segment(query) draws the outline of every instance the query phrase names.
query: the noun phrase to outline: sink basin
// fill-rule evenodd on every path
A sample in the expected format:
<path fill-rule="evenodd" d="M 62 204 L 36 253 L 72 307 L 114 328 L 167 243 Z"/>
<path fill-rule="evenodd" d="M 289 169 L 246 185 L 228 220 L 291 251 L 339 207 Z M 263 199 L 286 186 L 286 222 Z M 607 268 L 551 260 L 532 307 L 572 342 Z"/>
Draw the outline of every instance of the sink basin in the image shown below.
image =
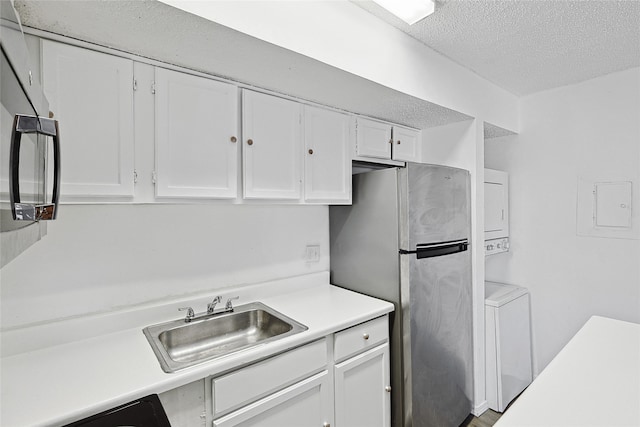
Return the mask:
<path fill-rule="evenodd" d="M 234 312 L 222 313 L 194 319 L 190 322 L 181 319 L 147 327 L 143 331 L 165 372 L 172 372 L 244 349 L 285 337 L 303 331 L 308 328 L 261 303 L 252 303 L 233 308 Z"/>

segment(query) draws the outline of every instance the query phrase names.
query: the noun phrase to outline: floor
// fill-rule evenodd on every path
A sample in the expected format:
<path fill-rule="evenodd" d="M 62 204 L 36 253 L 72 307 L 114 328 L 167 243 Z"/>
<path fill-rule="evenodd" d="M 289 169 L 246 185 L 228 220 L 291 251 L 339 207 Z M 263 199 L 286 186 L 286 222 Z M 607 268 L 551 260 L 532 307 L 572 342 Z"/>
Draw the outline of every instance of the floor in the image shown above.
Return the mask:
<path fill-rule="evenodd" d="M 459 426 L 462 427 L 490 427 L 494 425 L 501 416 L 502 414 L 495 412 L 491 410 L 488 410 L 479 417 L 475 417 L 471 415 Z"/>

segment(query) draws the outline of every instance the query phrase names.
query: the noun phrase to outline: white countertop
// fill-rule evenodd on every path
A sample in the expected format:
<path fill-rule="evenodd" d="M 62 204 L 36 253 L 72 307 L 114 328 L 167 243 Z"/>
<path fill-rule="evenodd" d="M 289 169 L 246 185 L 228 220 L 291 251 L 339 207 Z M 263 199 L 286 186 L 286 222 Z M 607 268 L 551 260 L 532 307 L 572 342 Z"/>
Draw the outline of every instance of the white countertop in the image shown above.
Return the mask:
<path fill-rule="evenodd" d="M 640 426 L 640 325 L 601 317 L 593 316 L 587 322 L 496 423 L 495 427 L 558 426 L 608 426 Z"/>
<path fill-rule="evenodd" d="M 261 302 L 307 326 L 306 331 L 170 374 L 163 371 L 142 331 L 146 324 L 123 330 L 8 356 L 1 359 L 0 371 L 1 381 L 0 424 L 4 427 L 17 427 L 65 424 L 150 394 L 163 392 L 199 379 L 224 372 L 317 339 L 340 330 L 393 311 L 393 304 L 325 284 L 262 298 Z M 165 320 L 173 320 L 179 317 L 173 309 Z M 238 304 L 252 301 L 244 300 Z"/>

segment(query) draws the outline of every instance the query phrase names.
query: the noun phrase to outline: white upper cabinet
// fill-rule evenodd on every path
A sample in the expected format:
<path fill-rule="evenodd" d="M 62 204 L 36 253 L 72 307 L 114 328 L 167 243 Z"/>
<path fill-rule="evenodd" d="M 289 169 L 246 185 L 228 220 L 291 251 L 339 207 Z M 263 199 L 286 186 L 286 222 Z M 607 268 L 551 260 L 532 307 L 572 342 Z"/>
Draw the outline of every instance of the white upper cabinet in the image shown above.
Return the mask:
<path fill-rule="evenodd" d="M 238 152 L 239 148 L 238 107 L 238 89 L 233 85 L 161 68 L 155 68 L 155 114 L 156 198 L 237 198 Z"/>
<path fill-rule="evenodd" d="M 417 162 L 421 162 L 421 144 L 420 131 L 392 124 L 359 117 L 357 119 L 357 134 L 355 150 L 354 154 L 356 159 L 361 158 L 365 160 L 369 158 L 402 162 L 406 161 Z"/>
<path fill-rule="evenodd" d="M 383 159 L 391 159 L 392 135 L 392 126 L 389 124 L 359 117 L 357 117 L 357 123 L 356 156 L 371 157 Z"/>
<path fill-rule="evenodd" d="M 131 60 L 46 40 L 42 40 L 42 70 L 44 90 L 56 119 L 60 121 L 61 141 L 61 201 L 83 200 L 88 198 L 129 200 L 134 194 L 134 131 L 133 108 L 133 64 Z"/>
<path fill-rule="evenodd" d="M 400 161 L 421 162 L 421 135 L 420 131 L 395 125 L 393 127 L 393 136 L 392 159 Z"/>
<path fill-rule="evenodd" d="M 349 152 L 352 136 L 352 118 L 348 115 L 320 108 L 309 106 L 304 106 L 305 150 L 305 201 L 310 202 L 349 203 L 351 199 L 351 161 Z"/>
<path fill-rule="evenodd" d="M 301 150 L 303 146 L 303 139 L 301 121 L 302 105 L 292 101 L 243 89 L 242 118 L 243 148 L 242 146 L 244 197 L 248 199 L 301 199 Z"/>

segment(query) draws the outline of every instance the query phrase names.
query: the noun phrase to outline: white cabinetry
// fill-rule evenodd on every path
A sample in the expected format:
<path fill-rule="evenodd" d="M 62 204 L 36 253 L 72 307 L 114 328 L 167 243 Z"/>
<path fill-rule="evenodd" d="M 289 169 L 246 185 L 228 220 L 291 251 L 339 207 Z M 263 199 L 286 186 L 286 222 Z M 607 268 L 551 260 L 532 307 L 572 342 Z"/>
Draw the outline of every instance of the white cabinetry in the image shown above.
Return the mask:
<path fill-rule="evenodd" d="M 262 426 L 295 427 L 317 427 L 325 425 L 331 425 L 331 392 L 328 372 L 325 371 L 250 405 L 245 407 L 225 417 L 213 421 L 213 427 L 255 427 Z"/>
<path fill-rule="evenodd" d="M 390 395 L 389 348 L 388 344 L 384 344 L 336 365 L 335 370 L 335 418 L 337 427 L 389 427 L 391 418 L 390 413 Z"/>
<path fill-rule="evenodd" d="M 335 346 L 334 353 L 336 362 L 344 361 L 335 365 L 335 418 L 337 427 L 389 427 L 391 423 L 391 398 L 389 356 L 388 333 L 388 322 L 386 316 L 353 327 L 335 334 Z"/>
<path fill-rule="evenodd" d="M 390 427 L 390 371 L 388 333 L 388 316 L 384 315 L 329 336 L 221 376 L 207 378 L 161 394 L 160 398 L 173 427 L 190 427 L 200 425 L 212 425 L 216 427 L 319 427 L 326 426 L 349 427 Z"/>
<path fill-rule="evenodd" d="M 508 175 L 506 172 L 489 169 L 485 169 L 484 190 L 485 207 L 484 211 L 485 215 L 485 244 L 486 254 L 490 254 L 507 251 L 509 247 L 509 218 L 508 195 Z"/>
<path fill-rule="evenodd" d="M 238 151 L 238 91 L 237 86 L 162 68 L 155 68 L 155 117 L 156 197 L 217 198 L 237 198 Z"/>
<path fill-rule="evenodd" d="M 359 117 L 358 116 L 357 120 L 356 157 L 370 157 L 384 159 L 391 159 L 392 135 L 392 125 L 385 123 Z"/>
<path fill-rule="evenodd" d="M 404 161 L 421 162 L 421 146 L 420 131 L 400 126 L 359 117 L 357 120 L 357 134 L 354 158 L 358 160 L 366 160 L 369 158 L 398 161 Z"/>
<path fill-rule="evenodd" d="M 301 120 L 302 104 L 281 98 L 247 90 L 243 90 L 242 116 L 244 197 L 248 199 L 301 199 L 301 151 L 303 144 Z"/>
<path fill-rule="evenodd" d="M 393 135 L 392 158 L 394 160 L 400 161 L 421 162 L 421 135 L 420 131 L 395 125 L 393 128 Z"/>
<path fill-rule="evenodd" d="M 349 148 L 352 136 L 352 118 L 348 115 L 316 107 L 304 106 L 305 150 L 305 202 L 314 202 L 349 203 L 351 199 L 351 162 L 349 154 Z"/>
<path fill-rule="evenodd" d="M 219 427 L 264 425 L 283 426 L 320 426 L 324 423 L 331 423 L 333 416 L 332 394 L 330 378 L 327 370 L 328 356 L 326 339 L 322 339 L 278 356 L 212 380 L 212 394 L 214 425 Z"/>
<path fill-rule="evenodd" d="M 251 90 L 242 90 L 242 108 L 238 106 L 240 95 L 237 85 L 151 65 L 87 49 L 42 39 L 42 71 L 44 88 L 51 102 L 51 109 L 60 121 L 63 136 L 61 202 L 124 202 L 147 203 L 163 201 L 223 199 L 280 200 L 289 203 L 326 204 L 347 204 L 351 202 L 351 147 L 355 145 L 355 118 L 351 115 Z M 385 156 L 391 158 L 391 125 L 363 119 L 363 133 L 368 121 L 373 125 L 363 141 L 376 143 L 376 124 L 383 126 Z M 406 134 L 401 143 L 407 142 L 407 153 L 411 152 L 411 138 Z M 364 144 L 365 155 L 377 155 L 375 149 L 368 151 Z M 237 189 L 242 178 L 242 195 Z"/>
<path fill-rule="evenodd" d="M 60 121 L 63 146 L 61 158 L 61 202 L 88 199 L 131 199 L 134 194 L 134 131 L 133 108 L 133 61 L 122 58 L 47 40 L 42 40 L 42 65 L 43 87 L 55 118 Z"/>

